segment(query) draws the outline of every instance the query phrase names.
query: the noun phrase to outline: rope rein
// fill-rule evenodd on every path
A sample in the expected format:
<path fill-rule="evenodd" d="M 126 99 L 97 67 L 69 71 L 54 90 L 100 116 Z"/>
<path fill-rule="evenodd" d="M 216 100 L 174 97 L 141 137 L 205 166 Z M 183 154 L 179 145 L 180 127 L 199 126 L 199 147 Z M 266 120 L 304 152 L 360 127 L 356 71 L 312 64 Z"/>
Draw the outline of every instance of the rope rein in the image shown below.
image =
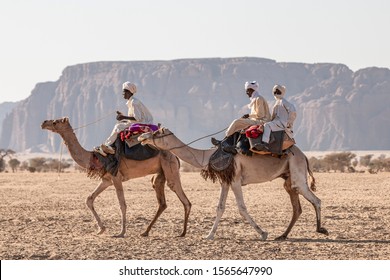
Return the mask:
<path fill-rule="evenodd" d="M 95 124 L 106 118 L 107 118 L 115 113 L 116 115 L 116 112 L 112 112 L 108 114 L 90 123 L 88 123 L 86 124 L 73 129 L 73 130 L 77 130 L 83 128 L 84 128 L 93 124 Z"/>
<path fill-rule="evenodd" d="M 227 130 L 228 127 L 227 127 L 223 129 L 214 133 L 198 138 L 186 144 L 180 145 L 182 146 L 175 147 L 168 149 L 167 150 L 167 151 L 171 151 L 171 150 L 183 148 L 189 146 L 189 145 L 201 140 L 205 138 L 210 137 L 214 135 L 218 134 L 226 130 Z M 162 138 L 174 134 L 171 132 L 168 134 L 167 134 L 159 136 L 154 136 L 153 134 L 153 145 L 158 148 L 156 144 L 155 143 L 155 138 Z"/>

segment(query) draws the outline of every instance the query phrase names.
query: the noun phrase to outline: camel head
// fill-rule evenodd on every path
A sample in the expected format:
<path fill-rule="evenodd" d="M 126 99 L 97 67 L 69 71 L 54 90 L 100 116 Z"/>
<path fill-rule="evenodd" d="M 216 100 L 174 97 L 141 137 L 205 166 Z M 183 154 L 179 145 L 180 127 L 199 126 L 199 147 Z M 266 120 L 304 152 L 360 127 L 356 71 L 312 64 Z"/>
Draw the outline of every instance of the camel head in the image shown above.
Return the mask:
<path fill-rule="evenodd" d="M 72 128 L 69 122 L 69 118 L 68 117 L 64 117 L 56 120 L 46 120 L 41 124 L 41 128 L 44 129 L 54 132 L 58 133 L 58 132 L 70 129 L 72 129 Z"/>
<path fill-rule="evenodd" d="M 169 129 L 165 128 L 159 128 L 157 131 L 153 132 L 149 132 L 141 134 L 138 138 L 138 141 L 140 141 L 142 145 L 150 145 L 162 150 L 169 149 L 169 144 L 168 140 L 166 136 L 172 135 L 173 134 Z"/>

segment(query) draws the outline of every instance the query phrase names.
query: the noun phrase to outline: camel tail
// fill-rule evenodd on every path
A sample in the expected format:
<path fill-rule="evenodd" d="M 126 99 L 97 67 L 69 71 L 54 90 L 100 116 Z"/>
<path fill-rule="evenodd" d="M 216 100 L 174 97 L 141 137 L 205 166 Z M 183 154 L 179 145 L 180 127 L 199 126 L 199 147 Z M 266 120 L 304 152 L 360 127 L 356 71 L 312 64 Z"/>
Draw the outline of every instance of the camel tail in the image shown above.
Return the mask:
<path fill-rule="evenodd" d="M 308 159 L 305 155 L 306 162 L 307 164 L 307 168 L 310 178 L 311 176 L 311 181 L 310 188 L 313 192 L 316 191 L 317 188 L 315 182 L 316 184 L 316 181 L 313 174 L 312 170 L 310 168 Z"/>

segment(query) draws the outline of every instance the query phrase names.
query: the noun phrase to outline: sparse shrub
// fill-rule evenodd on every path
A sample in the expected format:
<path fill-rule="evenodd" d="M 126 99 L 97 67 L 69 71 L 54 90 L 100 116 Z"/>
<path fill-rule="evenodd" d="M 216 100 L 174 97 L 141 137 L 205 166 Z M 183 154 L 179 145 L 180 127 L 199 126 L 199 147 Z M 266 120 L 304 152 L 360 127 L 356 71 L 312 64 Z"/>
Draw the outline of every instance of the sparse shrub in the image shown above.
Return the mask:
<path fill-rule="evenodd" d="M 325 156 L 323 160 L 324 161 L 326 165 L 328 170 L 332 170 L 336 171 L 345 172 L 345 169 L 351 166 L 351 160 L 357 156 L 351 152 L 341 152 L 339 153 L 332 153 Z"/>
<path fill-rule="evenodd" d="M 21 163 L 19 160 L 14 158 L 15 159 L 10 159 L 8 162 L 8 163 L 12 170 L 12 172 L 16 172 L 17 168 Z"/>
<path fill-rule="evenodd" d="M 30 167 L 32 166 L 28 167 L 28 171 L 32 173 L 36 172 L 36 168 L 34 167 Z"/>

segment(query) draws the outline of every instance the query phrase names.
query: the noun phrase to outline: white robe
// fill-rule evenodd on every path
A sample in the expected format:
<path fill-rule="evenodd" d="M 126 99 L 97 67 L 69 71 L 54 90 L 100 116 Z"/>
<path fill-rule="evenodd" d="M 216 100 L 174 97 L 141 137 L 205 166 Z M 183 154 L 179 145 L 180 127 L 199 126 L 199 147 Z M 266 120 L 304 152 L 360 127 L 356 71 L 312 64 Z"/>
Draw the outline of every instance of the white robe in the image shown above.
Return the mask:
<path fill-rule="evenodd" d="M 277 99 L 274 105 L 272 114 L 271 121 L 264 124 L 264 130 L 262 138 L 262 142 L 269 143 L 271 131 L 280 131 L 285 130 L 289 137 L 293 139 L 293 124 L 296 118 L 296 111 L 295 106 L 282 97 L 281 99 Z"/>

